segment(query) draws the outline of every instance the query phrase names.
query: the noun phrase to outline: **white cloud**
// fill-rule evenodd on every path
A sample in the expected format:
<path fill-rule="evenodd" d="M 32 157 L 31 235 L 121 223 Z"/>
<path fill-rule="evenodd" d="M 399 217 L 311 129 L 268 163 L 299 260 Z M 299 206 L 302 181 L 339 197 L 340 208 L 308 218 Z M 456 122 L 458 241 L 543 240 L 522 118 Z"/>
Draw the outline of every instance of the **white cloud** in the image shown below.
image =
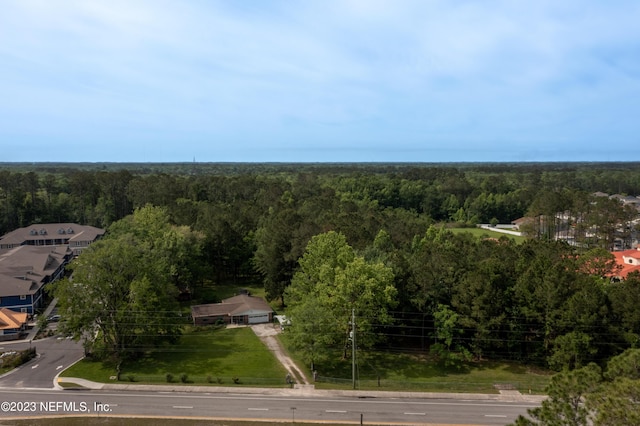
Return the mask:
<path fill-rule="evenodd" d="M 615 122 L 616 103 L 638 109 L 638 55 L 640 5 L 635 2 L 602 3 L 595 1 L 536 2 L 488 1 L 426 1 L 337 0 L 318 2 L 276 2 L 117 1 L 9 0 L 0 4 L 0 94 L 12 108 L 0 107 L 0 126 L 26 139 L 48 132 L 72 138 L 95 131 L 145 139 L 178 137 L 185 134 L 198 138 L 232 139 L 250 145 L 255 138 L 289 147 L 301 140 L 359 141 L 363 144 L 399 135 L 407 146 L 417 140 L 518 140 L 543 139 L 555 133 L 576 141 L 610 126 L 632 130 L 638 126 L 623 114 L 618 114 L 624 122 Z M 34 119 L 43 124 L 39 133 L 23 124 Z"/>

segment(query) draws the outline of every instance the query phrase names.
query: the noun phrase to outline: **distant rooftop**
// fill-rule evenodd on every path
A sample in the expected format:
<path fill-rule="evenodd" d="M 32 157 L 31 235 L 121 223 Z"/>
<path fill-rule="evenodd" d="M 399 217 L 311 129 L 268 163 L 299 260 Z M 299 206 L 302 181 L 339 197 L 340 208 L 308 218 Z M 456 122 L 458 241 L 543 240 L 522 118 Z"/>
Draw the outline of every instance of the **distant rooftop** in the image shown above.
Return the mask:
<path fill-rule="evenodd" d="M 8 250 L 23 245 L 41 246 L 62 245 L 74 245 L 72 246 L 86 245 L 98 239 L 104 235 L 105 230 L 97 227 L 72 223 L 48 223 L 46 224 L 35 224 L 12 231 L 0 237 L 0 250 Z"/>

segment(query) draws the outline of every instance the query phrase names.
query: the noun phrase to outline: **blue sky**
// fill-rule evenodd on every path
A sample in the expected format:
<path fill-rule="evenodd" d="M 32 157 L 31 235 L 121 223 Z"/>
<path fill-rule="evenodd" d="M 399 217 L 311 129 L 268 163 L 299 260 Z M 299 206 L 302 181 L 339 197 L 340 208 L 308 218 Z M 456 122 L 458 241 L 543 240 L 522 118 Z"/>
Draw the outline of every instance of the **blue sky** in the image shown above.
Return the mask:
<path fill-rule="evenodd" d="M 340 161 L 640 161 L 640 3 L 636 0 L 493 1 L 435 0 L 208 1 L 202 0 L 3 0 L 0 4 L 0 161 L 176 162 L 181 161 Z"/>

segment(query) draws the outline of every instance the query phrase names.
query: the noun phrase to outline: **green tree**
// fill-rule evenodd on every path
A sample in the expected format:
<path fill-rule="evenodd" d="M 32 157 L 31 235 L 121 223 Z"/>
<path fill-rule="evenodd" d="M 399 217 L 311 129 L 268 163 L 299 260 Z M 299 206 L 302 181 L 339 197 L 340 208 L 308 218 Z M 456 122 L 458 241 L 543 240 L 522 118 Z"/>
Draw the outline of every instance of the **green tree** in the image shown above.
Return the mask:
<path fill-rule="evenodd" d="M 357 343 L 359 348 L 369 348 L 381 338 L 375 331 L 376 324 L 389 324 L 392 320 L 387 308 L 394 305 L 396 290 L 393 284 L 393 274 L 390 268 L 379 262 L 367 262 L 363 257 L 357 256 L 342 234 L 331 231 L 312 238 L 299 262 L 300 270 L 296 272 L 291 284 L 285 291 L 292 321 L 290 329 L 294 346 L 299 349 L 306 362 L 317 362 L 328 358 L 341 347 L 344 357 L 349 341 L 350 325 L 352 309 L 357 313 Z"/>
<path fill-rule="evenodd" d="M 282 305 L 285 305 L 285 289 L 290 284 L 296 265 L 297 260 L 301 253 L 295 253 L 295 247 L 293 243 L 295 231 L 300 224 L 301 218 L 292 207 L 280 207 L 271 211 L 262 220 L 260 226 L 255 232 L 254 239 L 256 247 L 253 260 L 256 271 L 262 275 L 267 299 L 272 300 L 280 299 Z"/>
<path fill-rule="evenodd" d="M 538 407 L 528 411 L 529 417 L 520 416 L 514 424 L 521 426 L 562 426 L 567 425 L 584 426 L 588 425 L 601 426 L 636 425 L 640 424 L 640 349 L 629 349 L 610 360 L 603 375 L 599 366 L 592 363 L 584 367 L 571 371 L 565 371 L 554 376 L 547 390 L 548 398 Z"/>
<path fill-rule="evenodd" d="M 455 365 L 460 361 L 465 360 L 469 360 L 470 356 L 469 352 L 462 346 L 454 343 L 457 337 L 463 333 L 459 323 L 459 315 L 446 305 L 438 304 L 434 312 L 434 329 L 435 327 L 434 337 L 437 342 L 430 349 L 435 353 L 444 361 L 445 365 Z"/>
<path fill-rule="evenodd" d="M 526 340 L 526 355 L 531 359 L 539 362 L 551 353 L 553 342 L 557 336 L 563 334 L 570 325 L 565 322 L 567 307 L 567 300 L 576 292 L 577 276 L 573 253 L 570 247 L 563 243 L 529 240 L 520 247 L 519 260 L 516 269 L 517 280 L 513 288 L 517 308 L 522 317 L 520 321 L 526 323 L 527 327 L 520 339 Z"/>
<path fill-rule="evenodd" d="M 469 344 L 469 348 L 477 359 L 482 358 L 485 354 L 490 356 L 497 353 L 503 356 L 505 349 L 510 351 L 518 345 L 510 332 L 513 324 L 513 314 L 512 289 L 515 283 L 514 266 L 517 260 L 517 252 L 515 244 L 510 239 L 505 238 L 498 241 L 487 239 L 478 242 L 477 257 L 475 266 L 463 276 L 455 285 L 452 300 L 452 306 L 460 316 L 460 325 L 467 330 L 465 337 Z"/>
<path fill-rule="evenodd" d="M 613 283 L 606 287 L 608 301 L 611 307 L 612 315 L 610 323 L 610 331 L 612 335 L 612 340 L 616 339 L 621 348 L 636 347 L 640 344 L 640 309 L 637 308 L 640 306 L 640 275 L 636 273 L 629 275 L 626 280 L 617 283 Z"/>
<path fill-rule="evenodd" d="M 69 279 L 57 282 L 53 288 L 63 319 L 61 326 L 63 332 L 71 334 L 76 339 L 84 339 L 86 349 L 101 358 L 110 358 L 118 362 L 136 355 L 164 342 L 174 342 L 179 335 L 182 324 L 177 303 L 176 275 L 180 272 L 185 251 L 192 249 L 193 238 L 184 238 L 189 233 L 184 229 L 171 226 L 163 209 L 148 206 L 135 211 L 133 215 L 115 223 L 109 230 L 108 236 L 92 245 L 69 266 L 73 273 Z"/>
<path fill-rule="evenodd" d="M 629 349 L 613 358 L 608 363 L 604 375 L 604 380 L 600 388 L 588 397 L 588 406 L 597 413 L 594 420 L 595 425 L 609 426 L 626 425 L 640 425 L 640 349 Z"/>
<path fill-rule="evenodd" d="M 559 373 L 553 377 L 547 389 L 548 398 L 542 402 L 541 406 L 528 411 L 530 418 L 521 416 L 516 420 L 515 425 L 520 426 L 585 426 L 590 424 L 592 412 L 585 404 L 585 399 L 588 395 L 596 390 L 601 380 L 601 368 L 592 363 L 585 367 L 576 370 Z"/>
<path fill-rule="evenodd" d="M 591 337 L 585 333 L 577 331 L 573 331 L 557 337 L 553 344 L 553 352 L 549 357 L 549 366 L 553 369 L 557 370 L 578 368 L 583 366 L 586 360 L 594 356 L 597 351 L 591 344 Z"/>

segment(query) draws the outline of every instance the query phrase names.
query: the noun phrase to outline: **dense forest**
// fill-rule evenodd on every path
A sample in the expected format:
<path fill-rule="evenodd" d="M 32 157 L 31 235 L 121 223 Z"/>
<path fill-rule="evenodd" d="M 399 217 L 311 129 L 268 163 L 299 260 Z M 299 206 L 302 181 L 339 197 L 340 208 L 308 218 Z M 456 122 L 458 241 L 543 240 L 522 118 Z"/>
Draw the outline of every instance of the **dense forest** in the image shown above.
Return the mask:
<path fill-rule="evenodd" d="M 204 283 L 263 282 L 268 299 L 287 305 L 287 291 L 311 238 L 335 230 L 364 261 L 382 263 L 393 273 L 394 299 L 390 322 L 368 318 L 379 349 L 422 351 L 436 348 L 445 356 L 512 359 L 554 367 L 579 367 L 591 361 L 602 362 L 640 343 L 640 276 L 632 275 L 624 282 L 612 283 L 603 277 L 611 259 L 607 254 L 617 236 L 632 241 L 634 212 L 605 197 L 594 198 L 593 193 L 640 195 L 640 167 L 635 163 L 394 164 L 99 164 L 50 164 L 0 164 L 0 234 L 34 223 L 73 222 L 107 228 L 147 204 L 164 208 L 174 225 L 186 226 L 203 235 L 203 251 L 190 289 L 195 298 Z M 525 216 L 534 218 L 525 243 L 518 244 L 511 238 L 477 238 L 468 233 L 452 233 L 447 227 L 472 227 L 479 223 L 507 223 Z M 554 238 L 563 225 L 555 220 L 560 211 L 582 219 L 569 227 L 579 244 L 570 245 Z M 595 237 L 579 230 L 581 224 L 599 230 Z"/>

